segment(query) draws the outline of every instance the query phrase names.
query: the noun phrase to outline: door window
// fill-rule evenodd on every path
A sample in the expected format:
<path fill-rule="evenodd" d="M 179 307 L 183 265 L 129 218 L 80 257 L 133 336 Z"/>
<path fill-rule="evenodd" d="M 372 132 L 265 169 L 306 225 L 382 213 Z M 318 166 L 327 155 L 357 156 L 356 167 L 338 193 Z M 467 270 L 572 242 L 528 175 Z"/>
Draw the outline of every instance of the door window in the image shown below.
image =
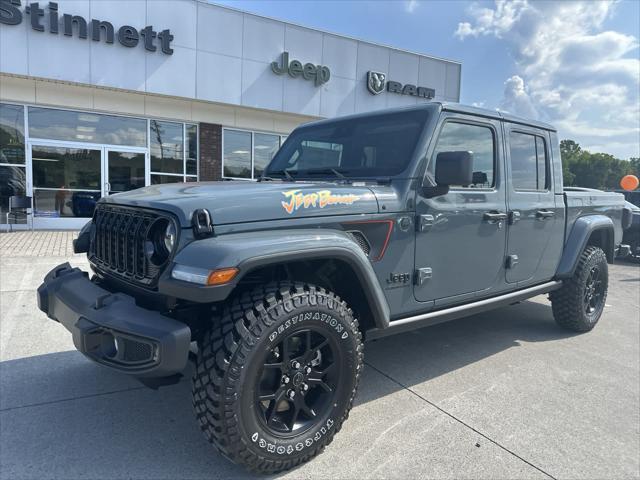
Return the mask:
<path fill-rule="evenodd" d="M 446 122 L 442 128 L 433 153 L 431 165 L 435 166 L 438 154 L 442 152 L 455 151 L 470 151 L 473 155 L 473 174 L 472 183 L 468 185 L 451 185 L 450 188 L 492 188 L 495 184 L 495 141 L 493 129 L 485 126 L 455 122 Z"/>
<path fill-rule="evenodd" d="M 530 134 L 512 131 L 510 134 L 510 148 L 511 170 L 512 183 L 515 190 L 544 190 L 548 188 L 548 173 L 545 142 L 542 137 Z"/>
<path fill-rule="evenodd" d="M 128 152 L 108 151 L 108 176 L 109 194 L 127 191 L 143 187 L 145 186 L 145 153 L 140 153 Z"/>

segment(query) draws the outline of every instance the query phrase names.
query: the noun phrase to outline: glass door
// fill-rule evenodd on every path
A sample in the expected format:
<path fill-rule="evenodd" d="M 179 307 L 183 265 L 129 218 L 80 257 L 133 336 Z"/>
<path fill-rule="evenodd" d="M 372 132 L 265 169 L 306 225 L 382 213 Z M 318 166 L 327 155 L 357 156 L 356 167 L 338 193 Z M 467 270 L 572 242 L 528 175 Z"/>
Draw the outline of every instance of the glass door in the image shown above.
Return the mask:
<path fill-rule="evenodd" d="M 97 201 L 103 196 L 136 189 L 149 184 L 149 170 L 147 149 L 125 148 L 87 144 L 74 144 L 51 141 L 35 141 L 30 143 L 28 151 L 31 177 L 27 179 L 34 205 L 34 227 L 45 229 L 79 229 L 92 217 Z"/>
<path fill-rule="evenodd" d="M 141 151 L 133 151 L 119 150 L 105 148 L 105 164 L 104 168 L 105 174 L 104 191 L 105 195 L 123 192 L 143 187 L 147 184 L 146 174 L 148 170 L 147 165 L 147 156 L 145 152 Z"/>
<path fill-rule="evenodd" d="M 31 191 L 34 207 L 34 228 L 63 228 L 76 229 L 82 227 L 92 215 L 96 203 L 102 194 L 102 166 L 103 148 L 40 143 L 30 144 L 29 155 L 31 166 Z"/>

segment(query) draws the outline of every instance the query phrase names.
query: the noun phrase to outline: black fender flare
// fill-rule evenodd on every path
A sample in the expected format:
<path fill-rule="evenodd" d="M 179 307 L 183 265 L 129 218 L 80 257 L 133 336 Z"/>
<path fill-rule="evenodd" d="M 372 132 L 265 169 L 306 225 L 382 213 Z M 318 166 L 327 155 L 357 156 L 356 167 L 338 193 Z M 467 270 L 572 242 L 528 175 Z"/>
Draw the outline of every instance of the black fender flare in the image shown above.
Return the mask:
<path fill-rule="evenodd" d="M 580 255 L 586 247 L 591 236 L 594 232 L 603 230 L 610 234 L 611 241 L 603 247 L 608 260 L 613 262 L 615 248 L 614 241 L 614 225 L 612 219 L 604 215 L 587 215 L 576 219 L 566 240 L 563 253 L 556 272 L 556 278 L 561 279 L 573 277 Z"/>
<path fill-rule="evenodd" d="M 174 263 L 213 270 L 221 268 L 237 267 L 240 271 L 231 283 L 216 287 L 204 287 L 170 278 L 169 268 L 159 281 L 159 290 L 164 294 L 197 302 L 205 303 L 223 301 L 230 295 L 237 284 L 250 272 L 262 267 L 300 260 L 329 259 L 342 261 L 350 267 L 358 278 L 359 285 L 353 287 L 362 289 L 371 310 L 376 328 L 386 328 L 389 324 L 390 313 L 388 303 L 369 259 L 358 245 L 345 233 L 337 230 L 313 229 L 297 229 L 295 230 L 257 231 L 223 235 L 192 242 L 179 252 L 174 259 Z"/>

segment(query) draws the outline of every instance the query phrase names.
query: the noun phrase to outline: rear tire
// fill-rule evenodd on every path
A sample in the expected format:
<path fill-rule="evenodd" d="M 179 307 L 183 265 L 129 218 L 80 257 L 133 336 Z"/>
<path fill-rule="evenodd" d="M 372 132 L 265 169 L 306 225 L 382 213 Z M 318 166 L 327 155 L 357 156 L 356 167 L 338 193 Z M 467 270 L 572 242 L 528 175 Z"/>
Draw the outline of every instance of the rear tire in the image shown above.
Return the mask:
<path fill-rule="evenodd" d="M 604 309 L 608 288 L 608 266 L 606 256 L 602 249 L 594 246 L 589 246 L 581 253 L 574 275 L 569 279 L 565 280 L 561 289 L 551 292 L 550 296 L 554 318 L 557 324 L 564 328 L 578 332 L 584 332 L 592 330 L 597 323 Z"/>
<path fill-rule="evenodd" d="M 292 468 L 316 456 L 330 443 L 348 416 L 362 369 L 363 347 L 357 321 L 345 303 L 333 293 L 312 285 L 286 282 L 264 286 L 243 294 L 231 302 L 224 312 L 221 320 L 206 331 L 199 345 L 192 390 L 195 413 L 204 435 L 224 456 L 256 473 L 273 474 Z"/>

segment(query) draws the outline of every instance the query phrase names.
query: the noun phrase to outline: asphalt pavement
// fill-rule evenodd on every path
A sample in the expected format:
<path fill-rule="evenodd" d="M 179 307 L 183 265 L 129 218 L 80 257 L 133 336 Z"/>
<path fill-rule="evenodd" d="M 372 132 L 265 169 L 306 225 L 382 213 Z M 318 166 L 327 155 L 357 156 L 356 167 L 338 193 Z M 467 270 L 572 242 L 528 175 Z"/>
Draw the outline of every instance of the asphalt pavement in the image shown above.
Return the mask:
<path fill-rule="evenodd" d="M 288 478 L 640 478 L 640 266 L 620 263 L 610 267 L 610 288 L 605 313 L 594 331 L 579 335 L 556 328 L 546 296 L 520 304 L 366 344 L 364 374 L 351 416 L 325 453 L 303 466 L 281 476 Z M 134 380 L 93 364 L 74 349 L 69 333 L 38 310 L 34 292 L 45 273 L 64 261 L 86 268 L 84 256 L 19 256 L 0 249 L 0 479 L 188 479 L 246 478 L 251 476 L 216 453 L 199 431 L 192 412 L 189 374 L 178 384 L 152 391 Z"/>

